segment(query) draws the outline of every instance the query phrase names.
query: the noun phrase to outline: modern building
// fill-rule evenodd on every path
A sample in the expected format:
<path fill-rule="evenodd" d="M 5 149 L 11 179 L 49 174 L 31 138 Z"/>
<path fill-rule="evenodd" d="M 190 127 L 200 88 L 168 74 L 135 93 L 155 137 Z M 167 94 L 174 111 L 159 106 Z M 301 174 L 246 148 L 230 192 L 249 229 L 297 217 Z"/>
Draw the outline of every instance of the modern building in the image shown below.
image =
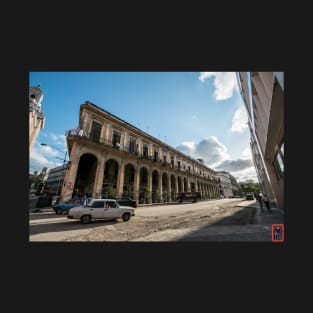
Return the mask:
<path fill-rule="evenodd" d="M 35 142 L 38 136 L 40 131 L 44 126 L 45 122 L 45 118 L 43 110 L 41 108 L 41 103 L 43 99 L 43 93 L 39 85 L 38 86 L 29 88 L 29 152 L 31 152 Z"/>
<path fill-rule="evenodd" d="M 229 198 L 233 197 L 233 189 L 231 180 L 230 175 L 228 172 L 224 171 L 220 171 L 216 173 L 219 178 L 220 183 L 219 184 L 219 188 L 220 196 L 222 197 Z"/>
<path fill-rule="evenodd" d="M 49 194 L 60 195 L 61 190 L 63 185 L 65 175 L 67 170 L 67 166 L 62 165 L 51 169 L 49 171 L 48 176 L 45 182 L 44 188 L 44 192 Z"/>
<path fill-rule="evenodd" d="M 68 200 L 76 196 L 86 195 L 98 198 L 103 197 L 126 196 L 133 198 L 139 203 L 152 203 L 176 201 L 177 193 L 185 191 L 200 191 L 202 199 L 219 198 L 218 182 L 216 172 L 206 166 L 200 161 L 190 157 L 114 115 L 88 101 L 80 106 L 79 127 L 66 132 L 70 163 L 69 169 L 66 173 L 61 195 L 61 200 Z"/>
<path fill-rule="evenodd" d="M 262 191 L 269 196 L 272 201 L 275 201 L 278 208 L 284 208 L 284 72 L 237 72 L 237 78 L 238 82 L 248 115 L 248 121 L 251 138 L 250 142 L 254 163 L 259 181 L 262 187 Z"/>

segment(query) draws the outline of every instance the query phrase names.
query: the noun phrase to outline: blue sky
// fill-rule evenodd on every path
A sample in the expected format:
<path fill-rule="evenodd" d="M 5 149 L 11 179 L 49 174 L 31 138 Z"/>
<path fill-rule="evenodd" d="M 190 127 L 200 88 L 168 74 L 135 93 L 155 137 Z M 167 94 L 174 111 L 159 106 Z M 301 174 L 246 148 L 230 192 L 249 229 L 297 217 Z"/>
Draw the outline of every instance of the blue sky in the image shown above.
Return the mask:
<path fill-rule="evenodd" d="M 226 170 L 240 180 L 244 180 L 248 178 L 256 179 L 255 173 L 251 160 L 246 112 L 236 82 L 235 73 L 227 72 L 30 72 L 29 77 L 30 86 L 40 85 L 44 94 L 42 106 L 46 120 L 44 128 L 40 132 L 30 156 L 30 172 L 41 171 L 43 166 L 54 167 L 62 163 L 57 157 L 63 158 L 66 150 L 65 131 L 78 126 L 80 105 L 87 100 L 108 111 L 166 143 L 196 158 L 203 158 L 207 166 L 217 170 Z M 49 146 L 41 146 L 40 143 L 45 143 Z"/>

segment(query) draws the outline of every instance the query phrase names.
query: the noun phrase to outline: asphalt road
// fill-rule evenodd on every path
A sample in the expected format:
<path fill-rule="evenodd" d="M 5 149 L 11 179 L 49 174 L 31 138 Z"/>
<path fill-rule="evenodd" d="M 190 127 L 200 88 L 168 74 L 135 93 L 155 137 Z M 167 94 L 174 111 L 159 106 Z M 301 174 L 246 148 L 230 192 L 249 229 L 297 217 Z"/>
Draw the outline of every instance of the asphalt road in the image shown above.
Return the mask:
<path fill-rule="evenodd" d="M 80 222 L 67 219 L 66 215 L 57 215 L 53 212 L 34 213 L 30 213 L 29 218 L 29 241 L 33 242 L 38 241 L 99 241 L 103 242 L 108 241 L 149 241 L 158 240 L 167 241 L 175 240 L 182 237 L 188 230 L 193 231 L 207 227 L 221 227 L 238 226 L 243 227 L 248 224 L 253 222 L 253 218 L 255 210 L 249 206 L 256 201 L 246 201 L 242 199 L 220 199 L 218 200 L 201 201 L 196 203 L 189 203 L 165 205 L 147 206 L 136 208 L 134 217 L 128 222 L 123 222 L 119 220 L 105 221 L 101 220 L 95 221 L 89 224 L 80 224 Z M 157 235 L 162 233 L 162 237 Z"/>

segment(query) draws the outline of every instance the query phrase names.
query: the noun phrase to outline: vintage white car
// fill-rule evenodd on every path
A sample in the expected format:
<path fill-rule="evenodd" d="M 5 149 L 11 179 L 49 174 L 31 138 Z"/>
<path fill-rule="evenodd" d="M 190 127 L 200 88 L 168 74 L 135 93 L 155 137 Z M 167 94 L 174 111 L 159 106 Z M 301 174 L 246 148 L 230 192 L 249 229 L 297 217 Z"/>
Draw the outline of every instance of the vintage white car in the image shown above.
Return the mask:
<path fill-rule="evenodd" d="M 134 208 L 126 206 L 120 206 L 116 200 L 112 199 L 94 199 L 86 206 L 79 206 L 71 208 L 68 213 L 67 218 L 72 219 L 79 219 L 82 224 L 90 223 L 92 220 L 99 219 L 115 219 L 120 218 L 124 221 L 128 221 L 131 217 L 135 215 L 135 211 Z"/>

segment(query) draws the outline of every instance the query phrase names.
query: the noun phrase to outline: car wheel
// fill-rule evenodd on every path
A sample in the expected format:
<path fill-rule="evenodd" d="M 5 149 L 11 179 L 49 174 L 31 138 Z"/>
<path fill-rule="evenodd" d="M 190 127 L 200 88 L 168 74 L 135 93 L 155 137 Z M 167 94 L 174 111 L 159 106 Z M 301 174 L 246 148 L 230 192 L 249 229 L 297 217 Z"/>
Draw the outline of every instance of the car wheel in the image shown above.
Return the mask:
<path fill-rule="evenodd" d="M 130 218 L 130 214 L 128 213 L 124 213 L 122 217 L 123 221 L 128 221 Z"/>
<path fill-rule="evenodd" d="M 57 209 L 56 212 L 56 214 L 62 214 L 63 213 L 62 209 Z"/>
<path fill-rule="evenodd" d="M 89 215 L 83 215 L 80 219 L 80 220 L 82 224 L 86 224 L 90 223 L 91 219 L 91 216 Z"/>

